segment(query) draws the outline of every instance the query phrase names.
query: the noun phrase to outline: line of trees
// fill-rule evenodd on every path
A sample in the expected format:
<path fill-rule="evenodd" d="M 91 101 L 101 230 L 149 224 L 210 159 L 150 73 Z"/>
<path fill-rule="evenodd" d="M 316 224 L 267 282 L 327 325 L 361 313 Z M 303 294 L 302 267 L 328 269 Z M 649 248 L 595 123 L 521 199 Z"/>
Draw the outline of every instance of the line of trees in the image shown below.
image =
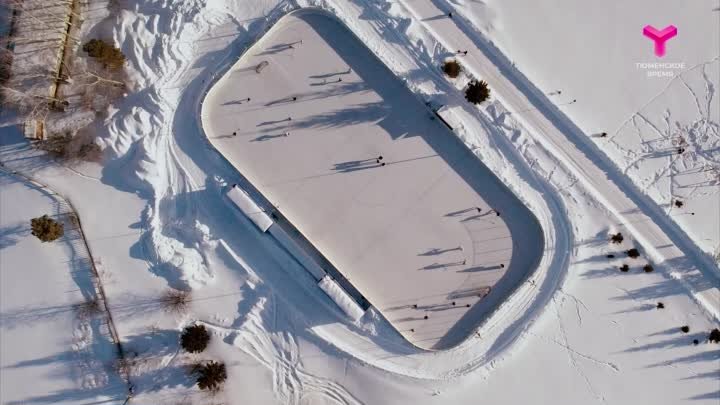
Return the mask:
<path fill-rule="evenodd" d="M 227 371 L 224 363 L 215 361 L 209 361 L 205 362 L 197 362 L 191 369 L 191 373 L 196 376 L 196 383 L 201 390 L 218 391 L 227 378 Z M 181 347 L 190 353 L 199 353 L 205 350 L 210 340 L 210 335 L 204 325 L 200 324 L 197 324 L 186 327 L 181 335 Z"/>

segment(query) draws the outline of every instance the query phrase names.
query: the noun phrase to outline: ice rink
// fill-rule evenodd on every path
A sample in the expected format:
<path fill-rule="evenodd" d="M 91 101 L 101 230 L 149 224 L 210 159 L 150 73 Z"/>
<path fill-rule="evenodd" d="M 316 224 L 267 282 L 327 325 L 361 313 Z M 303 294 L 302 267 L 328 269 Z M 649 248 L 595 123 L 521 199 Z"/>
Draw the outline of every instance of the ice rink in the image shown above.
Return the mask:
<path fill-rule="evenodd" d="M 212 144 L 315 246 L 390 322 L 408 340 L 421 348 L 444 349 L 460 342 L 533 271 L 543 251 L 543 234 L 535 217 L 435 116 L 338 21 L 312 10 L 285 16 L 220 79 L 208 94 L 203 105 L 203 126 Z"/>

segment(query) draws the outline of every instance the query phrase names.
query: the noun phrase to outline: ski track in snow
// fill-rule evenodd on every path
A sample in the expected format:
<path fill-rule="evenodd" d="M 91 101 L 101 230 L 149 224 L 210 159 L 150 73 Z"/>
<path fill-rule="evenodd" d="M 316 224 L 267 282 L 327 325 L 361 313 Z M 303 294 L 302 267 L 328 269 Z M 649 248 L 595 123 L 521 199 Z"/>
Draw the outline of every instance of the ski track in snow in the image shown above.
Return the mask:
<path fill-rule="evenodd" d="M 297 340 L 292 334 L 285 332 L 268 333 L 265 328 L 265 324 L 276 324 L 278 320 L 278 305 L 275 298 L 271 293 L 266 296 L 258 296 L 249 312 L 245 315 L 242 324 L 231 328 L 220 325 L 204 322 L 208 326 L 226 336 L 224 340 L 245 352 L 271 371 L 273 375 L 273 387 L 276 397 L 285 404 L 300 405 L 304 397 L 311 394 L 317 394 L 340 405 L 358 405 L 362 404 L 340 385 L 328 379 L 316 376 L 306 371 L 300 358 Z M 293 322 L 292 318 L 288 316 L 282 316 L 282 322 Z"/>

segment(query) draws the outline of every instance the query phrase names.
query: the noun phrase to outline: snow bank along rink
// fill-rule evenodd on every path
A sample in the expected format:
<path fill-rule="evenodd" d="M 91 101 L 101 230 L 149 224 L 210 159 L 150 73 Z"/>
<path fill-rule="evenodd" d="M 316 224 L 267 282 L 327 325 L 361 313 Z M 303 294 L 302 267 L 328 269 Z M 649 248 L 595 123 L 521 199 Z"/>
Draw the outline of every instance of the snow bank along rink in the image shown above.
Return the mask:
<path fill-rule="evenodd" d="M 96 297 L 90 264 L 79 235 L 68 215 L 72 210 L 50 190 L 29 182 L 0 168 L 0 400 L 3 404 L 60 403 L 72 397 L 76 402 L 121 401 L 125 398 L 127 387 L 111 367 L 117 350 L 107 329 L 104 313 L 93 310 L 89 305 Z M 64 223 L 66 235 L 53 242 L 43 243 L 30 233 L 30 220 L 46 214 Z"/>
<path fill-rule="evenodd" d="M 265 210 L 291 222 L 325 258 L 319 266 L 330 265 L 350 280 L 361 306 L 368 300 L 410 343 L 425 349 L 446 349 L 460 343 L 534 271 L 543 251 L 542 231 L 537 221 L 515 196 L 388 70 L 340 22 L 324 13 L 303 10 L 284 17 L 217 82 L 203 102 L 202 121 L 209 140 L 265 198 Z"/>

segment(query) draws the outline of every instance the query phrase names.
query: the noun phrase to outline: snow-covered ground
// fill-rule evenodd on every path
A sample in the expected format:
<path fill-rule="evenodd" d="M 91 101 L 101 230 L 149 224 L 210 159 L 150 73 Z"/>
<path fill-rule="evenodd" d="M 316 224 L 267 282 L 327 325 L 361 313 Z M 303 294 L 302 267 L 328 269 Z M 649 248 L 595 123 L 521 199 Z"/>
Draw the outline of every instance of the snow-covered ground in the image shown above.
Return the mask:
<path fill-rule="evenodd" d="M 96 297 L 89 260 L 78 232 L 67 216 L 72 210 L 51 191 L 0 170 L 0 326 L 0 401 L 4 404 L 57 404 L 124 400 L 127 390 L 126 384 L 115 371 L 116 348 L 110 336 L 102 309 L 93 307 Z M 30 233 L 30 220 L 46 214 L 65 223 L 65 235 L 56 241 L 43 243 Z"/>
<path fill-rule="evenodd" d="M 202 103 L 203 127 L 210 141 L 267 200 L 265 208 L 286 218 L 359 290 L 360 302 L 367 300 L 408 340 L 421 348 L 446 349 L 466 339 L 484 319 L 533 273 L 543 253 L 542 229 L 529 210 L 416 98 L 342 25 L 322 13 L 303 10 L 282 18 L 262 40 L 246 52 L 212 88 Z M 264 61 L 270 64 L 258 74 L 254 68 Z"/>
<path fill-rule="evenodd" d="M 681 7 L 673 0 L 610 1 L 591 3 L 563 0 L 544 2 L 453 0 L 435 0 L 442 8 L 454 11 L 501 50 L 523 74 L 572 120 L 597 147 L 599 154 L 605 153 L 636 186 L 654 200 L 694 241 L 702 250 L 711 255 L 720 254 L 720 106 L 718 96 L 720 81 L 720 5 L 717 0 L 696 1 Z M 667 42 L 667 53 L 661 58 L 654 55 L 652 41 L 642 35 L 642 28 L 649 24 L 661 29 L 672 24 L 678 28 L 678 35 Z M 654 67 L 647 64 L 670 63 L 671 67 Z M 681 209 L 672 205 L 677 199 L 685 203 Z M 677 153 L 679 146 L 685 150 L 681 155 Z M 605 131 L 608 138 L 597 137 Z"/>
<path fill-rule="evenodd" d="M 649 258 L 625 259 L 621 251 L 635 245 L 631 231 L 579 177 L 583 176 L 536 133 L 525 130 L 522 113 L 508 110 L 499 97 L 480 110 L 464 104 L 462 94 L 437 68 L 449 54 L 430 25 L 413 17 L 414 0 L 401 3 L 363 0 L 252 1 L 157 0 L 139 3 L 122 1 L 115 17 L 105 26 L 128 56 L 130 73 L 138 85 L 108 116 L 100 133 L 108 158 L 104 165 L 84 164 L 65 169 L 34 155 L 14 128 L 4 127 L 0 139 L 0 162 L 33 175 L 69 197 L 78 210 L 95 257 L 100 263 L 109 303 L 127 352 L 134 358 L 131 379 L 136 386 L 134 403 L 156 403 L 361 404 L 433 404 L 489 402 L 502 403 L 713 404 L 718 400 L 718 346 L 705 342 L 706 335 L 719 321 L 695 294 L 716 288 L 716 278 L 700 272 L 683 273 L 702 264 L 692 256 L 674 263 L 678 273 L 659 262 L 650 274 L 640 269 Z M 545 232 L 546 252 L 536 273 L 480 328 L 477 335 L 450 351 L 427 353 L 414 349 L 371 312 L 356 325 L 344 319 L 310 278 L 273 241 L 248 224 L 229 216 L 221 192 L 238 174 L 205 140 L 198 121 L 199 103 L 210 83 L 280 16 L 299 5 L 320 5 L 340 18 L 417 95 L 437 103 L 458 106 L 459 136 L 536 215 Z M 183 367 L 195 358 L 177 351 L 178 329 L 197 319 L 213 329 L 213 343 L 203 359 L 224 359 L 230 368 L 225 390 L 212 399 L 198 393 Z M 157 301 L 169 287 L 192 289 L 192 306 L 186 313 L 168 313 Z M 41 396 L 53 392 L 53 377 L 40 379 L 31 389 Z M 626 234 L 624 245 L 609 245 L 606 236 L 613 230 Z M 687 5 L 672 12 L 693 14 L 697 9 Z M 622 262 L 632 266 L 627 273 L 617 271 Z M 618 13 L 619 25 L 632 14 Z M 571 18 L 559 13 L 556 18 L 565 22 Z M 691 328 L 686 335 L 679 330 L 685 324 Z"/>

